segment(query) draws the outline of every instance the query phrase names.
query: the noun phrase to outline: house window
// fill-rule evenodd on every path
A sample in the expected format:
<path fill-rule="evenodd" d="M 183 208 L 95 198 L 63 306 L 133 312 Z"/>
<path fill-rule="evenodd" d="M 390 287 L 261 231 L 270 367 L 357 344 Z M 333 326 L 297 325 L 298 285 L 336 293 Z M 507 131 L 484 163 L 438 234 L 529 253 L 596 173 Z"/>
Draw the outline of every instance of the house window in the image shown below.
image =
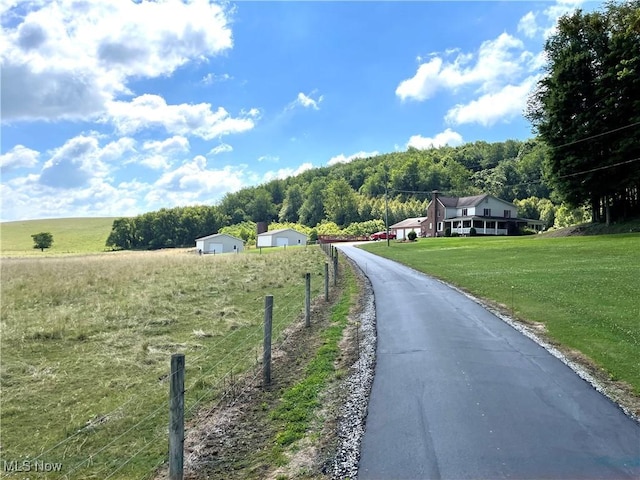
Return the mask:
<path fill-rule="evenodd" d="M 431 230 L 433 228 L 433 224 L 431 221 L 429 224 L 429 229 Z"/>
<path fill-rule="evenodd" d="M 491 216 L 491 209 L 489 208 L 485 208 L 484 210 L 484 214 L 482 214 L 486 217 L 487 217 Z"/>
<path fill-rule="evenodd" d="M 511 218 L 511 211 L 509 210 L 504 210 L 504 218 Z"/>
<path fill-rule="evenodd" d="M 440 222 L 438 224 L 438 231 L 442 231 L 443 229 L 443 224 L 444 223 Z"/>
<path fill-rule="evenodd" d="M 437 216 L 439 219 L 442 215 L 441 214 L 441 211 L 438 211 Z"/>
<path fill-rule="evenodd" d="M 467 216 L 468 214 L 468 210 L 467 208 L 463 208 L 462 211 L 462 216 Z"/>

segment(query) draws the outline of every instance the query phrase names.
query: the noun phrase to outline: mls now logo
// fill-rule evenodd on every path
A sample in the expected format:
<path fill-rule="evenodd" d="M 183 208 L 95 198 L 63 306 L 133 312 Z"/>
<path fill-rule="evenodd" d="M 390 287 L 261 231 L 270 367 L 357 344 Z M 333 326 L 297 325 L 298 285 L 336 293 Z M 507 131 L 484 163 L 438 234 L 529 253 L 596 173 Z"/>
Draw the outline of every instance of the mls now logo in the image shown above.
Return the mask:
<path fill-rule="evenodd" d="M 8 473 L 11 472 L 60 472 L 62 469 L 62 463 L 54 463 L 39 461 L 24 460 L 22 461 L 3 461 L 3 471 Z"/>

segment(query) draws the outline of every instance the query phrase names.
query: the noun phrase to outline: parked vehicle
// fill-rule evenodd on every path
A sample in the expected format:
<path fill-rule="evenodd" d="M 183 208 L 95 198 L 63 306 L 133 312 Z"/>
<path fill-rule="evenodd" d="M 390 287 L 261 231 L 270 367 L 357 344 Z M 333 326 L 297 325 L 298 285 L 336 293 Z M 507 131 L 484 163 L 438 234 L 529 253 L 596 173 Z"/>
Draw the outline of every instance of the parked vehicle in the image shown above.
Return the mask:
<path fill-rule="evenodd" d="M 377 232 L 373 234 L 370 236 L 370 240 L 386 240 L 387 238 L 387 232 L 385 231 L 380 231 L 382 232 Z M 389 232 L 389 239 L 396 239 L 396 234 L 392 232 Z"/>

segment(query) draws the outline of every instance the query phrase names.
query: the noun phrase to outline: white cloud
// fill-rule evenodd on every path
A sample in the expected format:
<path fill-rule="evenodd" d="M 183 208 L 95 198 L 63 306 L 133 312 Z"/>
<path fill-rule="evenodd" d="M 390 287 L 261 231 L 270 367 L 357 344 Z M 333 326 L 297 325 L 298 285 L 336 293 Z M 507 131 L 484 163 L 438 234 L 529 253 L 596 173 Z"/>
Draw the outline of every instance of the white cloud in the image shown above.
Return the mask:
<path fill-rule="evenodd" d="M 67 141 L 62 147 L 55 149 L 50 159 L 46 161 L 39 176 L 39 183 L 45 186 L 62 189 L 69 189 L 85 187 L 95 178 L 102 178 L 107 174 L 108 168 L 101 157 L 103 153 L 98 144 L 97 138 L 89 136 L 78 136 Z"/>
<path fill-rule="evenodd" d="M 202 82 L 206 85 L 210 85 L 214 83 L 219 83 L 231 80 L 233 77 L 226 73 L 222 74 L 209 73 L 202 78 Z"/>
<path fill-rule="evenodd" d="M 524 16 L 520 20 L 517 28 L 518 32 L 522 32 L 525 36 L 529 38 L 533 38 L 537 35 L 541 28 L 537 25 L 536 14 L 531 11 Z"/>
<path fill-rule="evenodd" d="M 356 153 L 349 156 L 345 156 L 344 154 L 340 154 L 331 158 L 328 162 L 327 165 L 331 166 L 340 163 L 348 163 L 356 159 L 372 157 L 380 154 L 378 151 L 369 152 L 361 151 Z"/>
<path fill-rule="evenodd" d="M 431 60 L 420 65 L 416 73 L 412 78 L 402 81 L 396 90 L 396 95 L 403 100 L 410 99 L 421 100 L 425 100 L 433 96 L 433 95 L 439 87 L 441 82 L 438 79 L 442 66 L 443 61 L 439 58 L 432 58 Z"/>
<path fill-rule="evenodd" d="M 285 179 L 289 177 L 296 176 L 306 171 L 314 168 L 312 164 L 308 162 L 301 164 L 301 165 L 295 169 L 291 168 L 286 168 L 280 169 L 276 171 L 270 171 L 266 173 L 263 178 L 263 182 L 268 182 L 275 179 Z"/>
<path fill-rule="evenodd" d="M 132 185 L 128 187 L 111 185 L 103 179 L 94 177 L 81 187 L 65 190 L 63 195 L 58 188 L 42 184 L 39 180 L 39 176 L 34 174 L 4 182 L 0 187 L 3 206 L 2 210 L 3 216 L 2 220 L 17 220 L 34 218 L 34 205 L 37 205 L 37 218 L 48 218 L 114 216 L 133 215 L 141 212 L 138 197 L 144 189 L 142 184 Z M 11 216 L 5 218 L 7 214 Z"/>
<path fill-rule="evenodd" d="M 556 2 L 548 7 L 544 10 L 544 14 L 547 18 L 549 22 L 555 24 L 560 17 L 564 15 L 572 12 L 583 4 L 585 0 L 557 0 Z"/>
<path fill-rule="evenodd" d="M 554 33 L 556 29 L 557 21 L 561 16 L 572 12 L 582 4 L 585 0 L 559 0 L 549 6 L 541 12 L 539 11 L 534 12 L 530 11 L 520 19 L 517 29 L 529 38 L 543 37 L 547 38 Z"/>
<path fill-rule="evenodd" d="M 135 98 L 131 102 L 117 101 L 109 102 L 108 108 L 110 117 L 103 120 L 111 120 L 118 131 L 123 134 L 132 134 L 141 130 L 156 127 L 163 127 L 167 132 L 184 136 L 189 135 L 197 136 L 207 140 L 229 134 L 247 131 L 254 127 L 254 119 L 258 114 L 257 109 L 251 109 L 245 116 L 233 118 L 224 108 L 220 107 L 214 112 L 209 103 L 168 105 L 164 99 L 157 95 L 146 94 Z"/>
<path fill-rule="evenodd" d="M 149 192 L 145 197 L 145 201 L 150 208 L 156 208 L 168 205 L 183 205 L 199 203 L 212 203 L 226 193 L 236 191 L 246 186 L 244 178 L 245 174 L 244 169 L 236 166 L 226 166 L 221 169 L 208 169 L 206 157 L 198 155 L 192 161 L 186 161 L 179 167 L 162 175 L 152 186 Z"/>
<path fill-rule="evenodd" d="M 177 135 L 162 141 L 148 141 L 143 144 L 143 149 L 158 154 L 162 154 L 169 155 L 177 153 L 188 152 L 189 150 L 189 143 L 188 139 L 182 136 Z"/>
<path fill-rule="evenodd" d="M 100 159 L 105 162 L 119 162 L 126 156 L 130 154 L 135 154 L 136 141 L 132 138 L 128 137 L 122 137 L 117 140 L 109 143 L 102 148 L 100 150 L 98 155 Z M 94 132 L 93 136 L 99 138 L 98 134 Z"/>
<path fill-rule="evenodd" d="M 490 91 L 519 76 L 525 68 L 526 62 L 533 55 L 524 49 L 522 41 L 504 32 L 494 40 L 488 40 L 482 43 L 475 55 L 458 53 L 453 61 L 449 62 L 438 56 L 434 56 L 427 62 L 420 65 L 414 77 L 401 82 L 396 89 L 396 95 L 403 100 L 412 99 L 421 101 L 430 98 L 440 89 L 446 89 L 454 91 L 464 86 L 477 85 L 480 91 Z"/>
<path fill-rule="evenodd" d="M 221 143 L 209 151 L 208 155 L 216 155 L 233 151 L 233 147 L 230 145 L 225 143 Z"/>
<path fill-rule="evenodd" d="M 55 0 L 36 2 L 17 0 L 10 7 L 4 6 L 2 13 L 13 20 L 0 30 L 0 59 L 2 63 L 1 93 L 3 121 L 42 119 L 88 119 L 104 112 L 106 102 L 121 94 L 129 94 L 128 81 L 134 78 L 151 78 L 170 75 L 179 67 L 191 61 L 200 61 L 232 48 L 232 36 L 226 11 L 221 5 L 206 0 L 147 2 L 133 2 L 129 0 Z"/>
<path fill-rule="evenodd" d="M 28 148 L 22 145 L 16 145 L 6 153 L 0 155 L 0 168 L 2 172 L 20 168 L 31 168 L 37 165 L 40 153 L 34 150 Z"/>
<path fill-rule="evenodd" d="M 454 146 L 462 144 L 463 142 L 462 135 L 448 128 L 444 131 L 437 134 L 433 137 L 424 137 L 420 135 L 415 135 L 410 138 L 407 144 L 407 148 L 411 147 L 422 150 L 441 147 L 445 145 Z"/>
<path fill-rule="evenodd" d="M 276 163 L 279 161 L 279 157 L 277 156 L 267 155 L 263 155 L 259 157 L 258 157 L 257 161 L 260 162 L 271 162 Z"/>
<path fill-rule="evenodd" d="M 315 110 L 319 110 L 319 106 L 322 101 L 324 97 L 321 95 L 316 99 L 314 99 L 310 96 L 316 93 L 315 89 L 314 91 L 307 95 L 301 92 L 298 95 L 296 99 L 287 106 L 286 110 L 290 110 L 298 106 L 305 108 L 311 108 Z"/>
<path fill-rule="evenodd" d="M 457 105 L 448 111 L 446 115 L 446 121 L 457 125 L 469 123 L 477 123 L 484 126 L 490 126 L 501 120 L 508 120 L 523 113 L 528 96 L 540 77 L 535 75 L 527 78 L 519 85 L 508 85 L 496 92 L 483 95 L 467 104 L 463 105 Z"/>
<path fill-rule="evenodd" d="M 142 157 L 139 161 L 140 164 L 145 166 L 153 170 L 167 170 L 171 167 L 171 163 L 165 156 L 159 155 L 149 155 L 151 156 Z"/>
<path fill-rule="evenodd" d="M 115 183 L 109 176 L 101 175 L 89 176 L 77 185 L 68 185 L 63 192 L 60 184 L 51 185 L 41 181 L 41 175 L 33 174 L 6 181 L 0 184 L 0 195 L 2 199 L 2 221 L 36 218 L 47 218 L 111 216 L 135 215 L 165 207 L 198 204 L 213 204 L 229 192 L 234 192 L 247 186 L 250 178 L 260 179 L 243 166 L 227 166 L 215 169 L 208 167 L 204 157 L 197 156 L 191 160 L 185 161 L 175 169 L 165 172 L 155 181 L 146 182 L 135 180 Z M 98 155 L 101 150 L 85 139 L 77 138 L 74 146 L 66 145 L 59 150 L 64 150 L 68 153 L 73 148 L 79 149 L 84 147 Z M 37 212 L 33 211 L 37 204 Z M 75 167 L 82 168 L 84 164 Z M 62 153 L 57 151 L 58 157 Z"/>

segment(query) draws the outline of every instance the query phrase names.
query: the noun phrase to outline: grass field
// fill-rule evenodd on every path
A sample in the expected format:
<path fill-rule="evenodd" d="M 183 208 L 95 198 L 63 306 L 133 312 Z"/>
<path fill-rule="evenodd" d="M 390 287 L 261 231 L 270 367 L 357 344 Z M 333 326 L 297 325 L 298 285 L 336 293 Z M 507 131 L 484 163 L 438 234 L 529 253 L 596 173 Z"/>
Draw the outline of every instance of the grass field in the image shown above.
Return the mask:
<path fill-rule="evenodd" d="M 640 261 L 640 233 L 601 236 L 548 238 L 541 236 L 519 237 L 482 237 L 422 239 L 415 243 L 367 244 L 363 248 L 377 254 L 393 259 L 458 286 L 477 296 L 497 302 L 520 318 L 543 323 L 551 337 L 564 345 L 582 352 L 606 370 L 612 379 L 627 382 L 640 396 Z"/>
<path fill-rule="evenodd" d="M 105 251 L 105 243 L 110 233 L 114 218 L 74 218 L 52 219 L 6 222 L 0 223 L 0 255 L 5 256 L 48 256 L 64 254 L 92 253 Z M 34 243 L 31 235 L 41 232 L 51 232 L 54 240 L 52 247 L 43 252 L 33 248 Z"/>
<path fill-rule="evenodd" d="M 1 461 L 20 461 L 27 459 L 62 464 L 62 474 L 74 478 L 146 478 L 165 460 L 167 448 L 168 369 L 171 353 L 181 352 L 186 354 L 186 410 L 188 414 L 219 396 L 232 370 L 235 376 L 261 358 L 264 295 L 274 294 L 274 336 L 276 340 L 286 326 L 297 319 L 304 308 L 304 272 L 311 272 L 313 297 L 322 291 L 325 256 L 317 247 L 283 249 L 266 255 L 236 255 L 200 256 L 179 251 L 105 253 L 100 255 L 38 258 L 6 258 L 2 260 L 1 348 L 2 428 Z"/>

